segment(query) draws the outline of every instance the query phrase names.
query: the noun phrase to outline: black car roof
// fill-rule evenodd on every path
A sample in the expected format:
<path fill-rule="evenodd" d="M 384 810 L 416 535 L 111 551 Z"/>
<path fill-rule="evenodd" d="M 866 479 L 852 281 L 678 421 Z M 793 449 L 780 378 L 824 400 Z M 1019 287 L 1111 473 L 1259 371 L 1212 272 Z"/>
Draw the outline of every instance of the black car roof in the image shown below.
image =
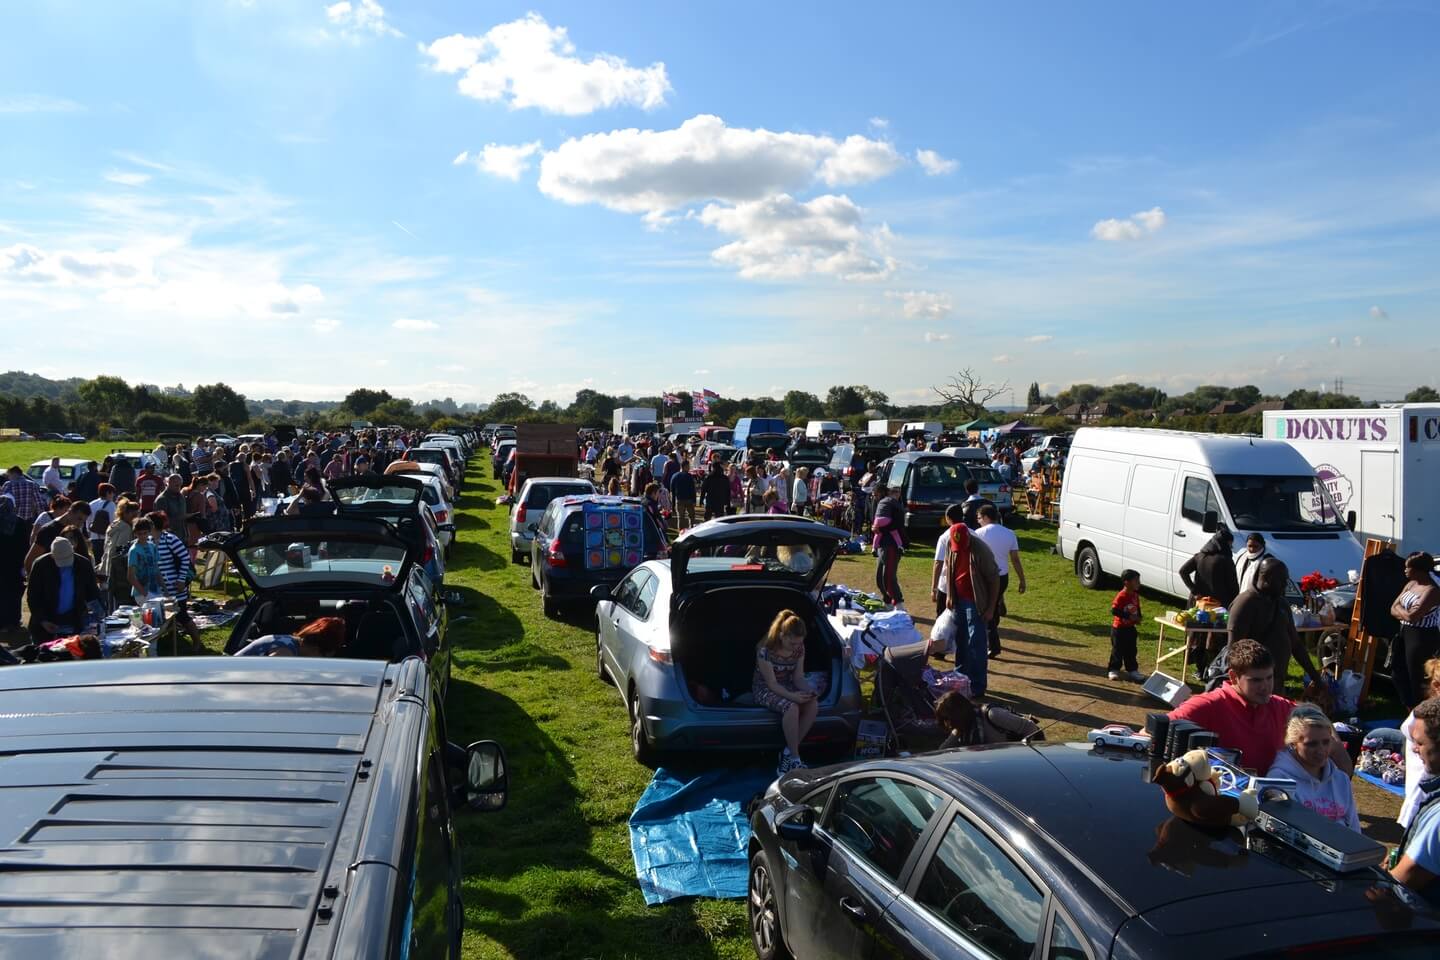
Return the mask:
<path fill-rule="evenodd" d="M 0 671 L 0 898 L 0 954 L 44 956 L 214 956 L 268 958 L 328 955 L 335 933 L 310 924 L 323 902 L 339 917 L 360 876 L 351 864 L 394 862 L 365 826 L 368 808 L 388 795 L 381 778 L 359 773 L 363 760 L 380 756 L 386 725 L 373 725 L 381 705 L 423 695 L 426 674 L 417 660 L 395 665 L 342 660 L 193 658 L 44 664 Z M 327 897 L 321 891 L 333 883 L 343 892 Z"/>
<path fill-rule="evenodd" d="M 1083 743 L 1034 743 L 952 750 L 873 764 L 895 766 L 939 783 L 948 782 L 966 793 L 983 795 L 971 808 L 984 808 L 986 798 L 997 802 L 986 822 L 996 823 L 1004 815 L 1019 827 L 1048 835 L 1057 853 L 1111 892 L 1122 908 L 1141 915 L 1172 903 L 1210 896 L 1315 882 L 1294 866 L 1293 857 L 1269 856 L 1247 848 L 1238 829 L 1202 829 L 1171 817 L 1160 788 L 1143 781 L 1147 762 L 1129 751 L 1099 751 Z M 1346 878 L 1332 873 L 1341 888 L 1349 888 L 1350 901 L 1331 901 L 1334 910 L 1363 907 L 1363 892 L 1375 877 L 1364 871 Z M 1327 873 L 1319 864 L 1308 864 L 1316 870 Z"/>

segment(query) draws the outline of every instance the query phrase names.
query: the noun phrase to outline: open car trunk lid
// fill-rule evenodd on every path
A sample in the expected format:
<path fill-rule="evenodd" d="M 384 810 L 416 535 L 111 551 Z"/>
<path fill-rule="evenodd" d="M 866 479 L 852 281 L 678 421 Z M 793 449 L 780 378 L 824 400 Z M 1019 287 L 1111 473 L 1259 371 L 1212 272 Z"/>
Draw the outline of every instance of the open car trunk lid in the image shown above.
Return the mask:
<path fill-rule="evenodd" d="M 678 610 L 686 591 L 697 585 L 755 583 L 782 584 L 810 591 L 822 585 L 841 543 L 851 536 L 845 531 L 802 517 L 783 515 L 737 515 L 718 518 L 691 528 L 670 546 L 672 610 Z"/>
<path fill-rule="evenodd" d="M 392 525 L 380 518 L 339 516 L 283 516 L 252 519 L 241 532 L 209 534 L 200 541 L 202 547 L 222 550 L 233 562 L 251 590 L 258 592 L 284 587 L 333 583 L 352 586 L 403 588 L 416 555 L 413 548 Z"/>

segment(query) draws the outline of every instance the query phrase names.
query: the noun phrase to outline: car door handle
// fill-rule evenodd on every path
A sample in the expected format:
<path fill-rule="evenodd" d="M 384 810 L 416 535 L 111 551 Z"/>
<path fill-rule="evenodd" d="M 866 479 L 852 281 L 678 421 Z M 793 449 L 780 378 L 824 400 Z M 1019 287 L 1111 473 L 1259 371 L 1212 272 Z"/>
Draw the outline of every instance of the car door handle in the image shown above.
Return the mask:
<path fill-rule="evenodd" d="M 864 922 L 867 918 L 867 912 L 865 907 L 861 904 L 857 903 L 847 896 L 840 899 L 839 904 L 844 911 L 854 920 L 858 922 Z"/>
<path fill-rule="evenodd" d="M 1175 536 L 1183 538 L 1187 536 L 1185 532 L 1181 530 L 1175 530 L 1174 533 Z"/>

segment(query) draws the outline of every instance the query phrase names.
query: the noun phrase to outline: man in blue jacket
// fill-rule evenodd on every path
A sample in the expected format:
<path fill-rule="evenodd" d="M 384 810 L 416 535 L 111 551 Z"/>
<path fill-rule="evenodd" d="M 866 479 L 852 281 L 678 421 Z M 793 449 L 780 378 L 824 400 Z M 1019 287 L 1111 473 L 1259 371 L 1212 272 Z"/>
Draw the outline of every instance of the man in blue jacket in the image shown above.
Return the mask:
<path fill-rule="evenodd" d="M 682 531 L 695 524 L 695 509 L 697 493 L 696 481 L 690 470 L 690 463 L 688 459 L 683 459 L 678 470 L 671 476 L 668 487 L 674 504 L 674 512 L 677 531 Z"/>

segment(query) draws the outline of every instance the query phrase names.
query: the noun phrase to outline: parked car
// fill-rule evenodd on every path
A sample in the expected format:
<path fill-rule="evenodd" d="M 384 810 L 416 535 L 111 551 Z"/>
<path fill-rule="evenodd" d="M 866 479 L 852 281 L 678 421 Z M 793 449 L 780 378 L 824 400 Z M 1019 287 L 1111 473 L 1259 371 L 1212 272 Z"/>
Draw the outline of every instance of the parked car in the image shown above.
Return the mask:
<path fill-rule="evenodd" d="M 62 482 L 67 485 L 73 481 L 77 480 L 89 470 L 90 459 L 61 458 L 58 469 Z M 44 473 L 51 466 L 51 458 L 33 462 L 26 471 L 28 477 L 38 483 L 42 481 Z"/>
<path fill-rule="evenodd" d="M 801 438 L 791 442 L 783 455 L 792 470 L 802 467 L 809 467 L 813 473 L 815 469 L 829 466 L 833 456 L 833 452 L 829 445 L 818 439 Z"/>
<path fill-rule="evenodd" d="M 0 807 L 0 828 L 7 838 L 5 882 L 24 890 L 25 908 L 0 916 L 0 955 L 22 957 L 459 957 L 464 918 L 457 813 L 503 809 L 508 793 L 504 752 L 496 742 L 451 745 L 424 663 L 413 658 L 397 664 L 300 658 L 168 658 L 41 664 L 0 672 L 0 699 L 18 711 L 0 729 L 6 788 L 28 799 Z"/>
<path fill-rule="evenodd" d="M 708 470 L 708 466 L 712 461 L 718 459 L 723 465 L 734 461 L 739 452 L 736 448 L 730 445 L 717 442 L 705 441 L 701 445 L 696 455 L 692 460 L 692 466 L 696 471 L 701 472 Z"/>
<path fill-rule="evenodd" d="M 447 611 L 435 598 L 434 585 L 418 561 L 415 549 L 391 524 L 379 518 L 338 516 L 255 517 L 242 531 L 212 534 L 201 539 L 202 547 L 222 550 L 235 566 L 251 595 L 231 629 L 224 651 L 232 655 L 254 639 L 271 634 L 290 634 L 311 620 L 328 615 L 344 618 L 348 632 L 341 657 L 397 661 L 418 656 L 429 664 L 430 675 L 443 694 L 451 672 Z"/>
<path fill-rule="evenodd" d="M 646 561 L 614 586 L 598 586 L 591 592 L 597 603 L 597 671 L 620 690 L 629 711 L 632 751 L 638 761 L 652 765 L 664 752 L 783 746 L 783 739 L 776 715 L 755 702 L 751 693 L 756 647 L 779 611 L 791 608 L 808 623 L 804 672 L 825 674 L 828 683 L 809 742 L 839 747 L 853 745 L 861 711 L 859 683 L 844 663 L 840 641 L 815 600 L 840 543 L 850 537 L 848 533 L 808 519 L 784 515 L 736 515 L 709 521 L 689 529 L 671 545 L 669 557 Z"/>
<path fill-rule="evenodd" d="M 853 442 L 856 449 L 862 458 L 867 462 L 884 460 L 898 451 L 898 444 L 893 437 L 881 435 L 862 435 L 856 437 Z"/>
<path fill-rule="evenodd" d="M 491 459 L 494 479 L 501 479 L 503 475 L 503 469 L 511 451 L 517 446 L 514 438 L 500 440 L 497 444 Z"/>
<path fill-rule="evenodd" d="M 705 425 L 698 428 L 696 433 L 702 441 L 731 445 L 735 434 L 735 430 L 717 425 Z"/>
<path fill-rule="evenodd" d="M 429 463 L 439 466 L 445 472 L 446 478 L 452 489 L 457 491 L 461 488 L 459 475 L 452 465 L 450 456 L 447 451 L 437 448 L 414 447 L 405 454 L 406 459 L 421 463 Z"/>
<path fill-rule="evenodd" d="M 327 482 L 327 487 L 336 503 L 338 514 L 344 516 L 377 517 L 391 523 L 416 552 L 417 561 L 437 588 L 443 584 L 446 570 L 445 553 L 441 539 L 442 532 L 453 535 L 455 531 L 453 518 L 441 524 L 424 498 L 425 482 L 416 477 L 403 475 L 378 475 L 373 474 L 345 476 Z"/>
<path fill-rule="evenodd" d="M 135 450 L 113 449 L 108 456 L 112 461 L 117 461 L 122 458 L 128 461 L 131 467 L 138 473 L 147 464 L 153 464 L 162 472 L 165 466 L 152 452 L 144 450 Z"/>
<path fill-rule="evenodd" d="M 73 443 L 84 443 L 88 441 L 83 434 L 71 432 L 63 434 L 62 438 L 64 442 Z"/>
<path fill-rule="evenodd" d="M 1440 919 L 1433 909 L 1406 907 L 1387 892 L 1388 876 L 1376 868 L 1337 874 L 1261 833 L 1195 826 L 1169 814 L 1161 790 L 1141 779 L 1146 761 L 1128 752 L 1094 751 L 1058 743 L 998 745 L 797 771 L 769 788 L 753 813 L 748 900 L 753 943 L 758 957 L 1061 958 L 1393 957 L 1415 960 L 1433 955 Z"/>
<path fill-rule="evenodd" d="M 431 463 L 405 459 L 392 461 L 386 468 L 385 473 L 389 475 L 396 473 L 410 473 L 424 477 L 432 477 L 439 481 L 442 497 L 447 503 L 454 503 L 456 499 L 455 492 L 448 479 L 444 467 L 437 463 Z"/>
<path fill-rule="evenodd" d="M 667 549 L 664 533 L 645 510 L 639 498 L 594 495 L 564 496 L 552 501 L 542 515 L 530 545 L 531 585 L 541 593 L 543 611 L 548 616 L 556 616 L 562 603 L 593 604 L 592 589 L 596 586 L 612 587 L 640 562 L 661 556 Z M 613 547 L 605 542 L 605 526 L 587 528 L 587 514 L 613 514 L 622 514 L 617 529 L 640 532 L 640 544 Z M 607 555 L 610 549 L 619 549 L 623 554 L 616 563 Z M 600 535 L 598 546 L 590 543 L 597 531 Z M 598 557 L 590 555 L 593 550 L 602 551 Z M 639 518 L 628 521 L 623 515 Z"/>
<path fill-rule="evenodd" d="M 512 563 L 518 563 L 530 556 L 530 544 L 543 515 L 550 503 L 559 497 L 595 494 L 597 489 L 591 481 L 572 477 L 538 477 L 527 479 L 518 493 L 509 515 L 509 533 Z"/>
<path fill-rule="evenodd" d="M 993 501 L 1002 495 L 1000 487 L 1007 487 L 1002 497 L 1009 498 L 1008 486 L 1003 483 L 992 468 L 972 467 L 957 459 L 943 454 L 916 451 L 898 454 L 880 465 L 878 490 L 896 486 L 902 490 L 901 501 L 904 508 L 904 523 L 907 533 L 923 535 L 933 533 L 937 537 L 945 510 L 950 505 L 964 501 L 968 495 L 965 488 L 966 481 L 974 477 L 979 484 L 979 492 Z M 873 516 L 874 504 L 869 508 Z"/>

